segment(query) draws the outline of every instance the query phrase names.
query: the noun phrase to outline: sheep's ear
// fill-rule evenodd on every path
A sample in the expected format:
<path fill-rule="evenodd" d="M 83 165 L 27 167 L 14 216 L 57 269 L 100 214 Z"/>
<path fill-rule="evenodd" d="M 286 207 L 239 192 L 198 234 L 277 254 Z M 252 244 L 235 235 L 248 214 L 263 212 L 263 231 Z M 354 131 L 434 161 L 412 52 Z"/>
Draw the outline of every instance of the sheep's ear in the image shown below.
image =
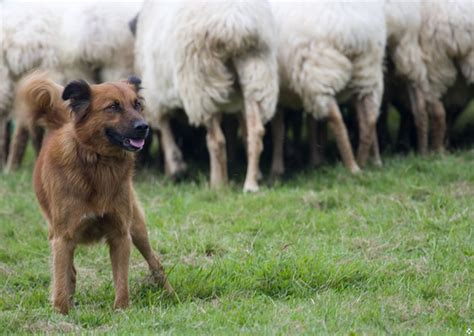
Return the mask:
<path fill-rule="evenodd" d="M 141 84 L 141 79 L 138 77 L 134 75 L 132 75 L 128 77 L 127 82 L 128 83 L 133 86 L 135 90 L 137 93 L 142 89 Z"/>
<path fill-rule="evenodd" d="M 91 102 L 91 89 L 89 85 L 86 81 L 82 80 L 74 80 L 69 83 L 65 88 L 62 95 L 62 100 L 69 100 L 71 109 L 74 113 L 76 117 L 76 120 L 81 120 L 86 114 Z"/>
<path fill-rule="evenodd" d="M 129 21 L 128 26 L 129 24 L 129 28 L 133 36 L 136 36 L 137 25 L 138 23 L 139 14 L 137 14 L 133 19 Z"/>

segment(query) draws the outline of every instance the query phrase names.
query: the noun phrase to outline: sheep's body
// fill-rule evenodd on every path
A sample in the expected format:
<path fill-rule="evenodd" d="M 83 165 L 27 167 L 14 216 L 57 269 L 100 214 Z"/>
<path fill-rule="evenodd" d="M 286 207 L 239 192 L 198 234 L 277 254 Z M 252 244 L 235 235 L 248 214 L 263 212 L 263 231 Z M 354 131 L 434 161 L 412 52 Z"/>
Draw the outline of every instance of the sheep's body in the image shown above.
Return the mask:
<path fill-rule="evenodd" d="M 406 85 L 409 95 L 408 94 L 412 113 L 414 117 L 415 123 L 417 129 L 418 149 L 421 154 L 426 154 L 428 147 L 428 117 L 425 104 L 425 95 L 428 91 L 427 72 L 419 39 L 421 31 L 421 2 L 416 0 L 408 2 L 397 0 L 388 0 L 385 4 L 385 9 L 387 28 L 387 56 L 393 65 L 393 69 L 389 68 L 387 75 L 390 81 L 397 81 L 396 87 L 402 87 Z M 399 92 L 388 92 L 388 97 L 392 95 L 401 94 Z"/>
<path fill-rule="evenodd" d="M 182 166 L 174 160 L 180 156 L 179 151 L 171 137 L 167 120 L 172 112 L 183 108 L 192 125 L 205 125 L 208 129 L 208 145 L 211 156 L 211 185 L 219 185 L 227 180 L 227 172 L 215 173 L 224 166 L 225 155 L 220 148 L 224 142 L 217 120 L 222 112 L 235 112 L 244 109 L 249 134 L 249 168 L 245 185 L 246 190 L 257 190 L 256 178 L 252 176 L 256 165 L 250 160 L 258 160 L 261 149 L 262 122 L 266 122 L 273 116 L 278 92 L 278 86 L 274 39 L 273 23 L 268 3 L 262 0 L 256 0 L 251 2 L 239 1 L 221 1 L 199 2 L 186 0 L 173 2 L 159 1 L 146 1 L 140 13 L 137 28 L 136 60 L 138 72 L 142 75 L 148 117 L 154 127 L 162 130 L 167 172 L 175 175 Z"/>
<path fill-rule="evenodd" d="M 450 87 L 455 84 L 457 77 L 461 75 L 468 84 L 474 83 L 474 3 L 470 1 L 459 0 L 446 2 L 441 0 L 431 1 L 423 0 L 421 8 L 422 23 L 420 37 L 420 41 L 425 58 L 429 88 L 426 93 L 430 106 L 430 110 L 433 115 L 432 121 L 433 135 L 433 146 L 435 150 L 443 150 L 446 126 L 445 112 L 441 99 Z"/>
<path fill-rule="evenodd" d="M 0 67 L 0 169 L 6 161 L 7 123 L 12 103 L 14 86 L 17 80 L 30 70 L 37 68 L 57 68 L 59 64 L 59 52 L 56 26 L 60 23 L 59 18 L 54 11 L 42 7 L 6 4 L 3 9 L 2 17 L 1 42 L 1 50 L 2 60 Z"/>
<path fill-rule="evenodd" d="M 426 63 L 428 71 L 429 88 L 428 97 L 431 100 L 440 99 L 446 92 L 448 88 L 454 84 L 458 74 L 457 65 L 461 74 L 469 84 L 474 82 L 474 3 L 470 1 L 457 0 L 448 2 L 440 0 L 434 1 L 429 1 L 423 1 L 421 10 L 422 16 L 421 44 L 426 57 Z"/>
<path fill-rule="evenodd" d="M 340 100 L 354 95 L 359 101 L 366 99 L 370 100 L 370 111 L 366 111 L 368 128 L 374 127 L 383 91 L 383 80 L 382 63 L 386 39 L 383 3 L 340 3 L 327 1 L 304 3 L 284 3 L 275 1 L 271 4 L 277 28 L 278 42 L 278 58 L 280 79 L 281 103 L 287 106 L 297 107 L 300 103 L 305 110 L 317 119 L 328 118 L 332 123 L 343 159 L 350 170 L 355 172 L 359 169 L 353 158 L 352 152 L 336 101 L 336 96 Z M 372 136 L 362 146 L 370 147 L 373 143 Z M 366 154 L 362 154 L 360 158 L 362 165 Z"/>
<path fill-rule="evenodd" d="M 65 69 L 70 71 L 78 69 L 88 71 L 90 76 L 92 71 L 97 72 L 98 78 L 92 78 L 101 81 L 114 81 L 125 78 L 133 73 L 134 63 L 134 38 L 128 27 L 128 23 L 138 11 L 140 5 L 136 3 L 118 3 L 112 4 L 98 3 L 92 4 L 69 7 L 61 14 L 62 22 L 59 39 L 61 43 L 61 60 Z M 66 72 L 68 79 L 75 78 Z"/>
<path fill-rule="evenodd" d="M 2 123 L 6 123 L 11 105 L 12 91 L 17 81 L 27 73 L 35 69 L 47 70 L 56 81 L 62 83 L 73 79 L 82 78 L 92 82 L 117 80 L 133 73 L 133 37 L 128 28 L 128 22 L 138 10 L 138 4 L 117 4 L 113 5 L 95 4 L 86 4 L 63 6 L 59 4 L 35 6 L 7 3 L 3 17 L 2 42 L 2 57 L 4 61 L 0 66 L 0 115 L 3 116 Z M 27 140 L 27 131 L 17 128 L 6 170 L 15 169 L 21 161 L 22 150 Z"/>
<path fill-rule="evenodd" d="M 427 88 L 426 67 L 423 58 L 421 47 L 419 43 L 419 37 L 421 26 L 421 5 L 420 1 L 413 0 L 408 2 L 404 1 L 388 0 L 385 5 L 385 9 L 387 29 L 387 43 L 388 55 L 394 63 L 396 74 L 419 86 L 426 92 Z"/>

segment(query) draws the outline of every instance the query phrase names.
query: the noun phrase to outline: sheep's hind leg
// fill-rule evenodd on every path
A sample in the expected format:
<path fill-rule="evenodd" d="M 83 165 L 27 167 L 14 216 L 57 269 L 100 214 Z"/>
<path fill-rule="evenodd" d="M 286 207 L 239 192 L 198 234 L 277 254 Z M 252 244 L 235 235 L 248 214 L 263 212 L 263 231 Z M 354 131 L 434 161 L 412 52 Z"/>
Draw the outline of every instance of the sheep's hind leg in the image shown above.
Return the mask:
<path fill-rule="evenodd" d="M 8 121 L 6 117 L 0 117 L 0 170 L 3 168 L 7 158 L 8 149 L 7 151 L 8 135 Z M 1 116 L 3 112 L 0 111 Z"/>
<path fill-rule="evenodd" d="M 327 142 L 327 120 L 316 120 L 313 116 L 308 114 L 307 117 L 308 139 L 309 145 L 309 163 L 311 167 L 319 167 L 323 165 L 325 161 L 325 150 Z"/>
<path fill-rule="evenodd" d="M 212 117 L 207 126 L 207 133 L 206 137 L 210 160 L 211 171 L 210 176 L 210 180 L 211 188 L 216 189 L 226 185 L 228 181 L 226 147 L 226 141 L 220 125 L 221 115 L 216 115 Z"/>
<path fill-rule="evenodd" d="M 259 165 L 260 161 L 260 156 L 263 149 L 263 144 L 262 140 L 264 133 L 264 129 L 260 114 L 260 107 L 258 103 L 252 100 L 245 100 L 245 110 L 244 112 L 247 131 L 247 172 L 244 187 L 244 192 L 255 192 L 259 190 L 258 182 L 260 171 Z"/>
<path fill-rule="evenodd" d="M 247 142 L 248 136 L 248 129 L 246 121 L 245 112 L 241 112 L 243 113 L 238 114 L 239 127 L 240 127 L 242 137 L 245 150 L 246 153 L 248 153 L 248 140 Z M 263 175 L 260 169 L 258 169 L 257 180 L 258 181 L 262 180 L 263 179 Z"/>
<path fill-rule="evenodd" d="M 329 120 L 330 124 L 335 136 L 338 148 L 342 158 L 344 164 L 348 170 L 352 173 L 358 173 L 360 169 L 354 157 L 346 126 L 345 125 L 340 111 L 336 101 L 332 100 L 329 106 Z"/>
<path fill-rule="evenodd" d="M 417 134 L 417 140 L 418 152 L 422 155 L 426 155 L 428 151 L 428 115 L 426 110 L 426 106 L 424 97 L 420 89 L 412 85 L 411 84 L 408 88 L 409 95 L 411 107 Z"/>
<path fill-rule="evenodd" d="M 175 141 L 173 135 L 168 117 L 165 117 L 160 120 L 159 127 L 161 134 L 161 138 L 162 146 L 164 154 L 165 168 L 165 174 L 173 180 L 177 180 L 182 177 L 185 172 L 187 168 L 186 164 L 182 157 L 182 153 Z"/>
<path fill-rule="evenodd" d="M 373 138 L 374 136 L 373 143 L 371 150 L 373 152 L 371 152 L 373 164 L 378 167 L 382 167 L 383 164 L 381 158 L 379 144 L 377 131 L 378 130 L 374 129 L 374 133 Z"/>
<path fill-rule="evenodd" d="M 444 148 L 444 140 L 446 132 L 446 114 L 442 101 L 437 100 L 433 102 L 432 101 L 430 111 L 432 119 L 432 142 L 433 150 L 438 153 L 443 152 Z"/>
<path fill-rule="evenodd" d="M 277 111 L 274 117 L 271 122 L 271 128 L 273 144 L 272 160 L 271 171 L 271 175 L 272 179 L 277 179 L 281 177 L 284 173 L 284 148 L 285 128 L 283 112 L 281 109 L 277 109 Z"/>
<path fill-rule="evenodd" d="M 14 132 L 12 141 L 10 144 L 9 154 L 6 166 L 6 171 L 10 172 L 14 171 L 18 169 L 22 161 L 24 154 L 26 150 L 26 146 L 29 138 L 29 131 L 27 126 L 19 124 L 17 124 Z"/>
<path fill-rule="evenodd" d="M 375 104 L 371 95 L 367 95 L 357 100 L 357 112 L 359 128 L 359 142 L 357 156 L 357 160 L 359 165 L 363 167 L 367 162 L 369 155 L 371 149 L 374 144 L 376 134 L 376 130 L 377 112 Z"/>
<path fill-rule="evenodd" d="M 44 129 L 40 127 L 35 127 L 31 130 L 30 130 L 32 141 L 33 146 L 35 150 L 37 156 L 38 156 L 41 149 L 42 144 L 44 135 Z"/>

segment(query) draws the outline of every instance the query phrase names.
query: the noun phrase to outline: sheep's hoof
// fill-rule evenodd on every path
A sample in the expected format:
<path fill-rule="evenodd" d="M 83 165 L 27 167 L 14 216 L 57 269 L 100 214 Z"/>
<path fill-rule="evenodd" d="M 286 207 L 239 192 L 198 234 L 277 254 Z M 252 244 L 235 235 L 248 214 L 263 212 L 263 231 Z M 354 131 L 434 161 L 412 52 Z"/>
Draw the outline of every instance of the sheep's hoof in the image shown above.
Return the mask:
<path fill-rule="evenodd" d="M 257 183 L 253 182 L 246 182 L 244 185 L 244 189 L 243 189 L 245 193 L 252 193 L 257 192 L 259 191 L 259 187 Z"/>
<path fill-rule="evenodd" d="M 187 167 L 186 163 L 182 162 L 178 162 L 173 168 L 174 169 L 170 169 L 169 173 L 167 174 L 172 181 L 177 182 L 181 181 L 186 175 L 187 173 Z"/>
<path fill-rule="evenodd" d="M 272 170 L 270 174 L 270 183 L 272 184 L 278 181 L 282 180 L 282 179 L 284 175 L 284 170 L 282 169 L 272 169 Z"/>
<path fill-rule="evenodd" d="M 379 167 L 379 168 L 383 166 L 382 160 L 381 159 L 377 159 L 373 161 L 374 166 Z"/>
<path fill-rule="evenodd" d="M 361 173 L 361 170 L 357 164 L 355 164 L 351 167 L 350 168 L 350 172 L 355 175 Z"/>

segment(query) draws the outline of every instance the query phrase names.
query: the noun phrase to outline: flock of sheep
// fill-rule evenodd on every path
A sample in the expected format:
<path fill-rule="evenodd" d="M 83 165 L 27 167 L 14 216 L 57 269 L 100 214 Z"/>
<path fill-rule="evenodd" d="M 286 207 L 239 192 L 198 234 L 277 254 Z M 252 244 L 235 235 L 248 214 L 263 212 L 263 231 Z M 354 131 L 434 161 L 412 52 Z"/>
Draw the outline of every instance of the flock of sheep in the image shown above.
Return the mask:
<path fill-rule="evenodd" d="M 474 2 L 467 0 L 444 0 L 348 2 L 328 1 L 291 2 L 257 0 L 251 1 L 224 0 L 204 1 L 183 0 L 169 1 L 146 0 L 143 4 L 131 3 L 35 6 L 5 2 L 3 10 L 0 34 L 2 61 L 0 65 L 0 168 L 5 162 L 7 171 L 18 167 L 28 136 L 36 137 L 40 130 L 28 128 L 27 122 L 17 118 L 15 133 L 7 151 L 7 122 L 16 116 L 13 106 L 15 84 L 33 69 L 46 69 L 60 84 L 80 77 L 92 82 L 116 80 L 135 73 L 141 77 L 148 121 L 153 129 L 160 131 L 166 174 L 172 177 L 182 174 L 186 166 L 169 122 L 182 110 L 192 126 L 205 126 L 211 168 L 210 181 L 212 187 L 222 186 L 228 181 L 226 143 L 221 123 L 223 113 L 238 113 L 247 154 L 247 170 L 244 191 L 256 191 L 261 174 L 259 164 L 263 145 L 264 123 L 271 122 L 273 146 L 271 175 L 278 176 L 284 173 L 283 146 L 285 135 L 283 111 L 305 110 L 315 120 L 327 120 L 334 134 L 343 163 L 351 173 L 356 173 L 370 160 L 381 166 L 376 126 L 383 100 L 408 100 L 416 128 L 418 151 L 423 154 L 429 149 L 428 133 L 432 134 L 431 149 L 442 151 L 446 132 L 446 114 L 442 99 L 468 100 L 471 96 L 469 85 L 474 83 Z M 339 104 L 350 102 L 354 105 L 358 123 L 358 147 L 354 155 Z M 446 93 L 454 88 L 455 94 Z"/>

